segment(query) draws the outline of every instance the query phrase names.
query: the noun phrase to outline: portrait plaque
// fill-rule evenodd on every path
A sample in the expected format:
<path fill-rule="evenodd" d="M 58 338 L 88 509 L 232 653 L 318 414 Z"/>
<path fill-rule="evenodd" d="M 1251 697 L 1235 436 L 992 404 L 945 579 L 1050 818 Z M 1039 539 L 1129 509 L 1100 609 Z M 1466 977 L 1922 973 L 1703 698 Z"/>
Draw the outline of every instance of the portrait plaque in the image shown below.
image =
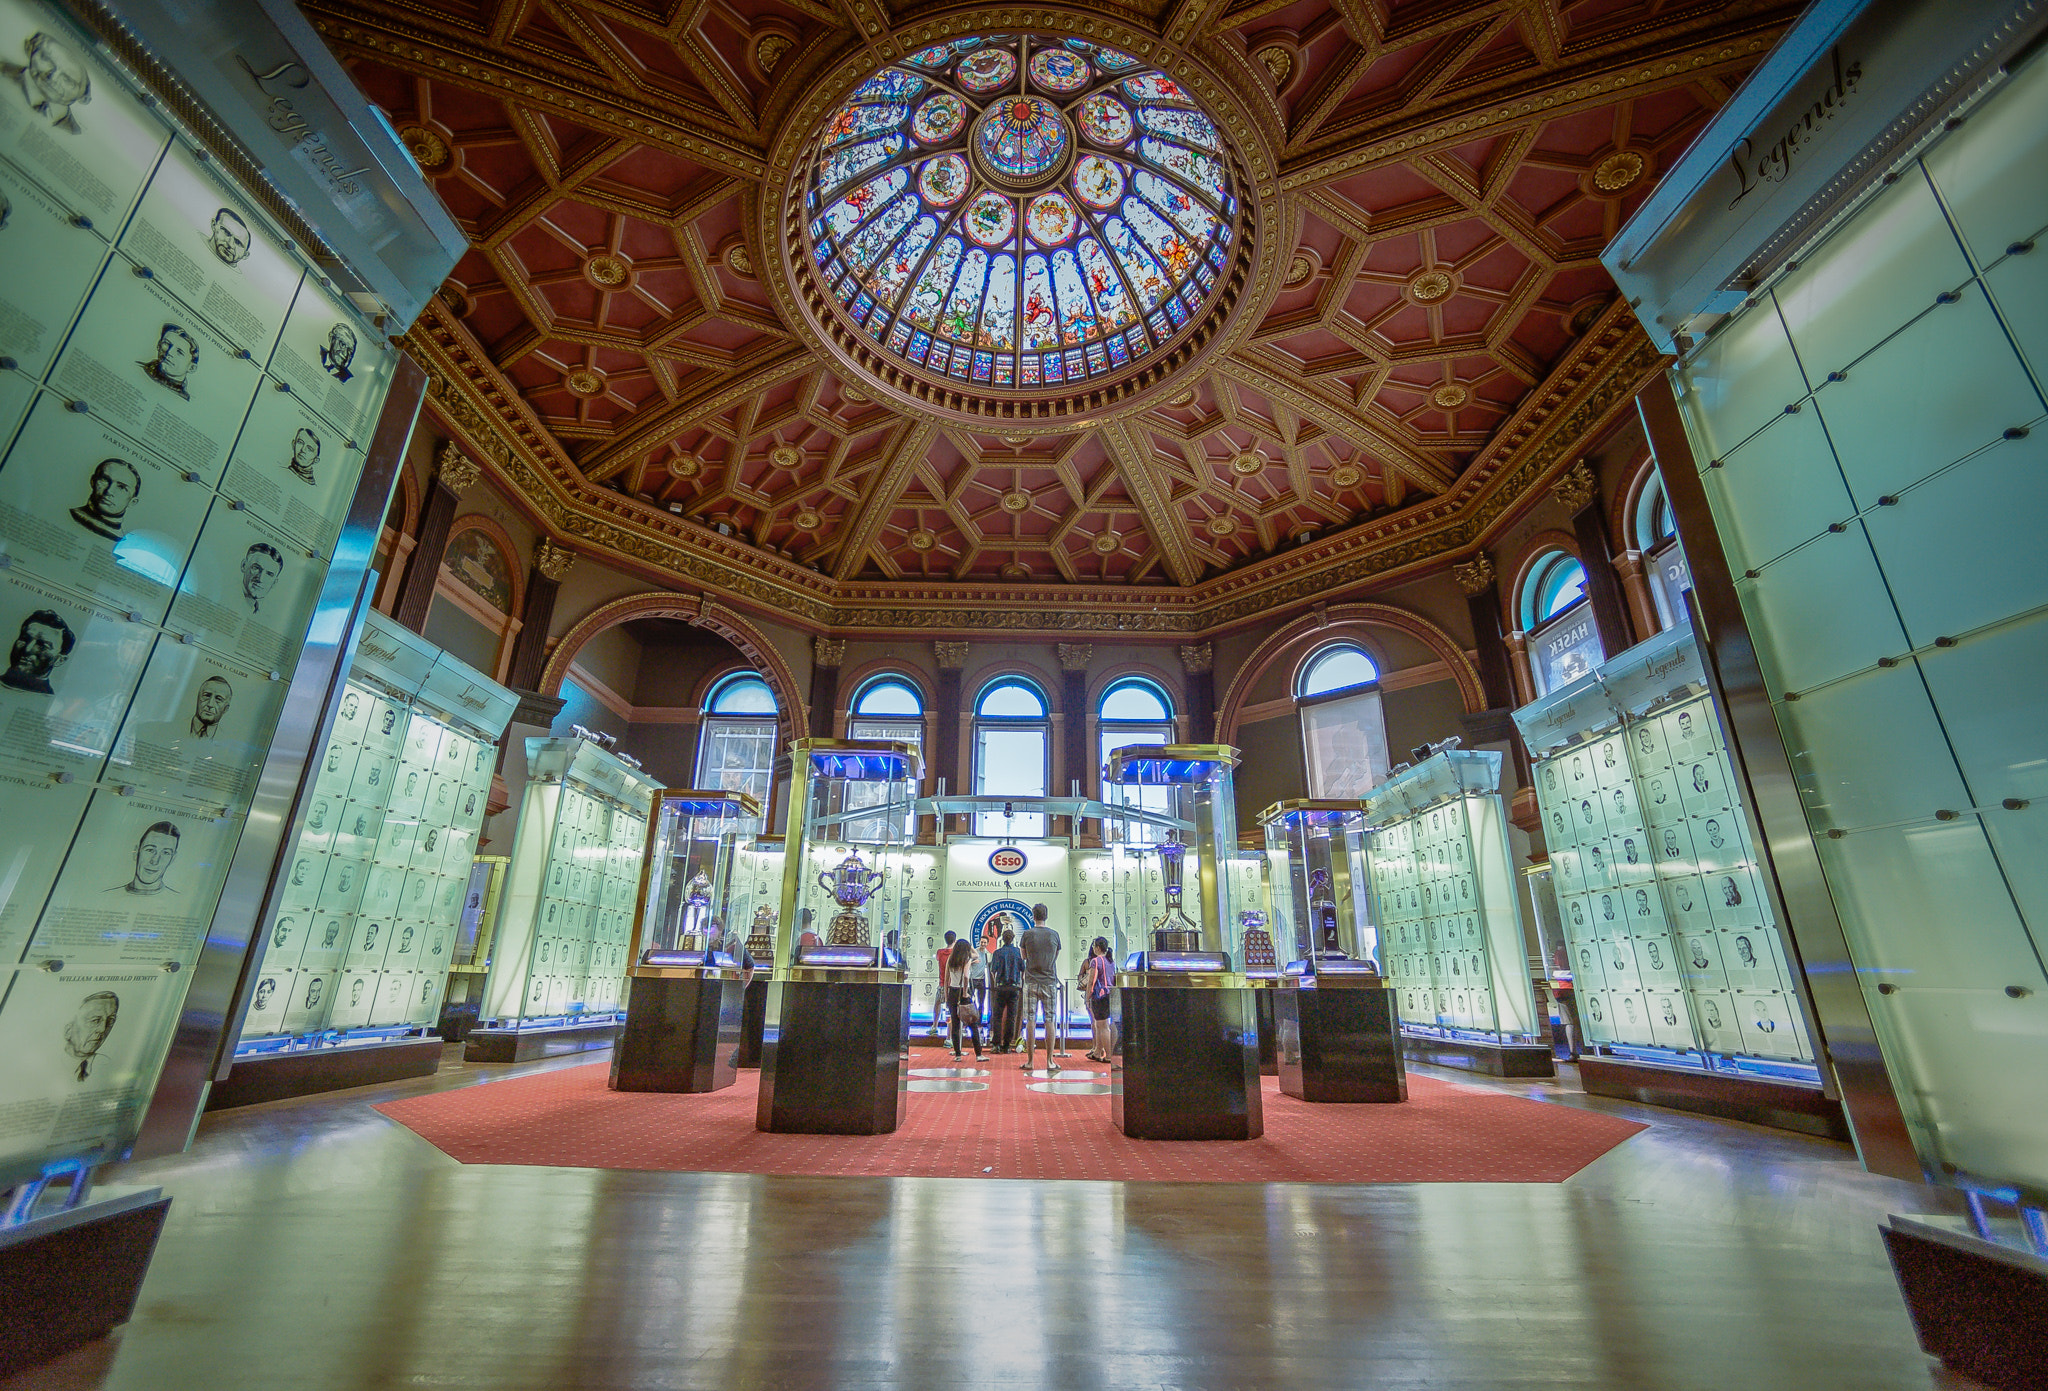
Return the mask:
<path fill-rule="evenodd" d="M 146 795 L 124 796 L 104 787 L 96 790 L 29 947 L 28 961 L 56 958 L 68 963 L 145 964 L 181 970 L 195 958 L 242 828 L 240 820 L 209 814 L 183 801 Z"/>
<path fill-rule="evenodd" d="M 168 131 L 68 28 L 53 24 L 45 13 L 18 0 L 0 0 L 0 155 L 16 162 L 79 214 L 110 234 L 132 205 L 170 136 Z"/>
<path fill-rule="evenodd" d="M 73 224 L 69 210 L 4 160 L 0 160 L 0 265 L 35 268 L 35 274 L 16 273 L 0 277 L 0 353 L 15 359 L 19 370 L 40 377 L 53 360 L 64 333 L 89 292 L 107 256 L 107 244 L 96 231 Z M 11 94 L 0 89 L 0 102 Z"/>

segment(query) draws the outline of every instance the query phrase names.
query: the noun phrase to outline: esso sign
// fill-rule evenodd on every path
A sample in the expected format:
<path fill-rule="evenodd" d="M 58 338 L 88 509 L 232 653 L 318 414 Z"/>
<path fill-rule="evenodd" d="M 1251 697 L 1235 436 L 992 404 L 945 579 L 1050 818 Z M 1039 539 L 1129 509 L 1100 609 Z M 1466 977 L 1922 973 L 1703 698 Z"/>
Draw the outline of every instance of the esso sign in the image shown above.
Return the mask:
<path fill-rule="evenodd" d="M 996 850 L 989 857 L 988 864 L 994 872 L 1004 875 L 1013 875 L 1025 869 L 1028 862 L 1024 853 L 1015 847 L 1004 847 Z"/>

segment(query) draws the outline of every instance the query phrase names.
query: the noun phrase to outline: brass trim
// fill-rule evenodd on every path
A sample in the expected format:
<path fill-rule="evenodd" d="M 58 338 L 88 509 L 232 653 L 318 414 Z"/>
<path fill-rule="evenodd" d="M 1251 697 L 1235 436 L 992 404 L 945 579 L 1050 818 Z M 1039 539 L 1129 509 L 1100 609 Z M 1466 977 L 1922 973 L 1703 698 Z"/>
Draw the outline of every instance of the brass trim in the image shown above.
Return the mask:
<path fill-rule="evenodd" d="M 723 801 L 737 804 L 743 813 L 757 818 L 763 813 L 760 804 L 751 794 L 741 791 L 718 789 L 663 789 L 657 796 L 657 806 L 673 801 Z"/>
<path fill-rule="evenodd" d="M 1148 989 L 1169 988 L 1214 989 L 1233 989 L 1252 988 L 1250 980 L 1240 972 L 1178 972 L 1156 971 L 1143 972 L 1118 970 L 1115 983 L 1126 988 Z"/>
<path fill-rule="evenodd" d="M 1285 799 L 1271 804 L 1256 815 L 1256 821 L 1262 825 L 1293 812 L 1356 812 L 1363 815 L 1365 811 L 1364 800 L 1322 799 Z"/>
<path fill-rule="evenodd" d="M 803 966 L 788 968 L 778 978 L 785 983 L 894 984 L 907 984 L 907 972 L 896 968 Z"/>
<path fill-rule="evenodd" d="M 738 981 L 742 973 L 737 968 L 672 966 L 655 967 L 636 965 L 626 971 L 627 979 L 697 978 Z"/>
<path fill-rule="evenodd" d="M 922 759 L 914 745 L 899 741 L 867 740 L 848 740 L 821 738 L 805 738 L 792 741 L 790 745 L 791 758 L 806 757 L 813 753 L 832 753 L 836 752 L 897 755 L 906 761 L 906 778 L 914 783 L 922 777 Z"/>
<path fill-rule="evenodd" d="M 1235 747 L 1221 744 L 1176 744 L 1172 745 L 1132 745 L 1110 750 L 1104 776 L 1106 782 L 1120 782 L 1123 771 L 1131 763 L 1156 759 L 1216 762 L 1234 770 L 1241 756 Z"/>

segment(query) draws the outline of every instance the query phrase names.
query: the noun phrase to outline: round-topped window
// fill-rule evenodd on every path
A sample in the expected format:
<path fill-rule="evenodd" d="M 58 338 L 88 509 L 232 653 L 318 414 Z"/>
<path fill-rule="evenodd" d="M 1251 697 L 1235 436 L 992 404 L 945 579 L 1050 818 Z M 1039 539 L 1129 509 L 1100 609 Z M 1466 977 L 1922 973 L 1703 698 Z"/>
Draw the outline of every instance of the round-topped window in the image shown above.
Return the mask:
<path fill-rule="evenodd" d="M 962 38 L 921 50 L 863 81 L 814 138 L 799 172 L 808 267 L 825 293 L 816 303 L 841 345 L 889 376 L 889 363 L 976 397 L 1062 393 L 1134 375 L 1190 338 L 1215 307 L 1245 231 L 1234 166 L 1216 122 L 1180 84 L 1126 52 L 1082 40 L 1015 34 Z"/>

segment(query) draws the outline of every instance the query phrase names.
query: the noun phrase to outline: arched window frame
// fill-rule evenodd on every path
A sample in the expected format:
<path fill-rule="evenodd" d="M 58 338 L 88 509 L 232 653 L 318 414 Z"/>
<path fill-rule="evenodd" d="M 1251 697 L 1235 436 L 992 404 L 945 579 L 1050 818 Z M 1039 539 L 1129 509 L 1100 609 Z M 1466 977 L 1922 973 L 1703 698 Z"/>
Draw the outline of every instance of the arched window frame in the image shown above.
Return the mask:
<path fill-rule="evenodd" d="M 1643 558 L 1643 564 L 1660 631 L 1674 627 L 1686 613 L 1685 592 L 1692 587 L 1689 565 L 1677 533 L 1676 522 L 1661 480 L 1653 468 L 1644 484 L 1632 519 L 1633 539 Z"/>
<path fill-rule="evenodd" d="M 885 670 L 874 674 L 862 682 L 847 707 L 847 738 L 861 740 L 884 740 L 908 743 L 922 755 L 924 742 L 924 725 L 927 712 L 927 699 L 919 684 L 907 674 Z M 863 711 L 862 706 L 884 688 L 899 688 L 909 694 L 916 708 L 912 713 L 880 713 Z"/>
<path fill-rule="evenodd" d="M 1296 670 L 1292 691 L 1295 700 L 1310 797 L 1320 799 L 1347 799 L 1361 797 L 1386 777 L 1390 764 L 1382 685 L 1383 664 L 1362 642 L 1341 637 L 1312 647 L 1303 657 Z M 1309 694 L 1317 667 L 1338 653 L 1357 653 L 1369 666 L 1372 678 Z"/>
<path fill-rule="evenodd" d="M 1174 743 L 1176 734 L 1175 707 L 1171 695 L 1160 683 L 1147 677 L 1133 674 L 1116 677 L 1103 688 L 1094 705 L 1097 730 L 1098 761 L 1095 776 L 1099 780 L 1113 749 L 1130 746 Z M 1165 718 L 1116 717 L 1104 713 L 1115 695 L 1124 690 L 1138 690 L 1156 699 Z M 1135 805 L 1145 809 L 1163 812 L 1170 806 L 1169 788 L 1161 787 L 1141 787 L 1135 790 Z M 1143 842 L 1154 838 L 1146 827 L 1133 828 L 1132 840 Z M 1116 828 L 1105 825 L 1105 833 L 1114 836 Z"/>
<path fill-rule="evenodd" d="M 773 686 L 764 673 L 750 667 L 739 667 L 720 674 L 707 689 L 702 703 L 695 778 L 698 787 L 749 792 L 764 808 L 771 805 L 774 761 L 778 752 L 779 708 Z M 768 697 L 768 711 L 719 710 L 720 703 L 748 681 L 758 682 Z"/>
<path fill-rule="evenodd" d="M 1586 588 L 1584 566 L 1579 557 L 1559 547 L 1541 555 L 1527 568 L 1515 606 L 1525 640 L 1533 695 L 1540 697 L 1580 677 L 1604 661 L 1605 653 Z M 1564 588 L 1563 571 L 1577 569 L 1579 597 L 1545 614 L 1552 596 Z"/>
<path fill-rule="evenodd" d="M 1052 703 L 1038 682 L 1020 673 L 1001 673 L 984 680 L 973 702 L 972 775 L 974 796 L 1049 796 L 1052 765 Z M 1047 834 L 1046 817 L 1040 813 L 1026 813 L 1007 818 L 998 813 L 976 815 L 973 834 L 994 837 L 1038 837 Z M 983 713 L 992 694 L 1012 684 L 1032 693 L 1042 713 L 1035 715 L 1010 715 Z M 1038 772 L 1032 777 L 1030 752 L 1034 741 L 1038 752 Z"/>

